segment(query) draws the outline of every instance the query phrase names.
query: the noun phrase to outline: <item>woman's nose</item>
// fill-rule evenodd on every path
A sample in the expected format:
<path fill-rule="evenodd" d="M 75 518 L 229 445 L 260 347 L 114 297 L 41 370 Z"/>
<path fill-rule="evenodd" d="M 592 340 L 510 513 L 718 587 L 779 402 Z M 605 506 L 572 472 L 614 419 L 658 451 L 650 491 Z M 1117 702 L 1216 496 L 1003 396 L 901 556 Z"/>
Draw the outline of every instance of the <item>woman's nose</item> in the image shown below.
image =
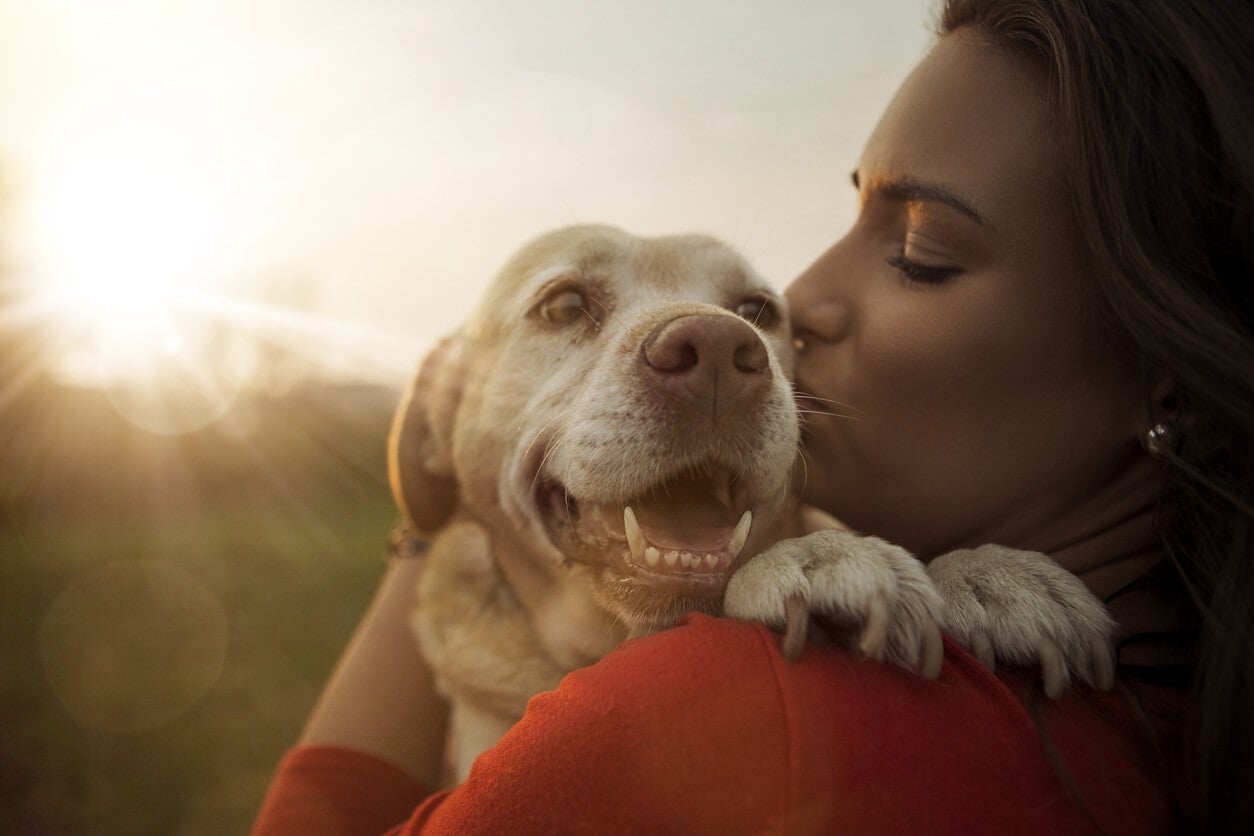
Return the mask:
<path fill-rule="evenodd" d="M 851 321 L 851 308 L 832 272 L 837 245 L 827 252 L 791 283 L 784 293 L 789 306 L 794 336 L 806 341 L 836 342 L 845 338 L 849 332 Z"/>
<path fill-rule="evenodd" d="M 814 339 L 825 342 L 838 342 L 847 335 L 849 328 L 849 309 L 847 305 L 836 300 L 830 299 L 793 308 L 793 333 L 807 340 Z M 789 304 L 797 304 L 791 300 Z"/>
<path fill-rule="evenodd" d="M 812 280 L 806 282 L 807 276 L 803 275 L 786 290 L 785 297 L 788 302 L 794 335 L 806 341 L 838 342 L 848 334 L 850 323 L 850 306 L 827 287 L 825 292 L 814 292 L 823 289 L 823 283 Z"/>

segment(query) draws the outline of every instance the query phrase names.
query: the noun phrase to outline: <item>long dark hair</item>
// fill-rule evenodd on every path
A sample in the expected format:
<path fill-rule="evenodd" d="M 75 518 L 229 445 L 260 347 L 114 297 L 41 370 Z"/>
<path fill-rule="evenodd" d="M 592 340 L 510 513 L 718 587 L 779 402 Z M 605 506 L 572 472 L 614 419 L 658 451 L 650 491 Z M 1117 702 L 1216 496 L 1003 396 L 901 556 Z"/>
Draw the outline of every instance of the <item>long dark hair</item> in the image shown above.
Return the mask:
<path fill-rule="evenodd" d="M 1168 558 L 1199 614 L 1200 626 L 1192 715 L 1182 735 L 1177 776 L 1182 823 L 1205 832 L 1247 832 L 1254 815 L 1254 315 L 1254 2 L 1235 0 L 945 0 L 939 27 L 942 34 L 970 26 L 998 43 L 1035 54 L 1048 69 L 1066 157 L 1074 210 L 1088 241 L 1102 323 L 1143 363 L 1147 381 L 1174 382 L 1173 396 L 1154 402 L 1146 385 L 1148 414 L 1170 423 L 1171 437 L 1163 452 L 1164 486 L 1156 517 Z"/>

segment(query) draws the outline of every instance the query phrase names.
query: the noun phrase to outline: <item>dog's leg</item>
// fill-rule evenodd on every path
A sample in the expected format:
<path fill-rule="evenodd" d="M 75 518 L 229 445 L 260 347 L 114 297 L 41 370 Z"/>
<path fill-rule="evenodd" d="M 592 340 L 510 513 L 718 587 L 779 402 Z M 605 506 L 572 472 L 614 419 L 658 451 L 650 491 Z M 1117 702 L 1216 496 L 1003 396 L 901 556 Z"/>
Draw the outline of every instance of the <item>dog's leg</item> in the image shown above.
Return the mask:
<path fill-rule="evenodd" d="M 839 530 L 825 530 L 781 541 L 750 560 L 731 578 L 724 600 L 724 611 L 729 617 L 762 622 L 779 630 L 789 628 L 784 650 L 787 657 L 796 658 L 805 632 L 797 632 L 798 615 L 810 614 L 857 647 L 866 657 L 890 661 L 931 678 L 938 677 L 943 655 L 939 629 L 944 603 L 921 564 L 906 551 L 881 540 Z"/>
<path fill-rule="evenodd" d="M 926 569 L 946 602 L 944 630 L 967 647 L 990 671 L 999 663 L 1017 666 L 1041 664 L 1046 694 L 1054 699 L 1064 694 L 1071 674 L 1097 688 L 1108 689 L 1113 686 L 1114 662 L 1110 639 L 1114 624 L 1102 605 L 1080 579 L 1043 554 L 988 544 L 975 549 L 959 550 L 935 558 Z"/>

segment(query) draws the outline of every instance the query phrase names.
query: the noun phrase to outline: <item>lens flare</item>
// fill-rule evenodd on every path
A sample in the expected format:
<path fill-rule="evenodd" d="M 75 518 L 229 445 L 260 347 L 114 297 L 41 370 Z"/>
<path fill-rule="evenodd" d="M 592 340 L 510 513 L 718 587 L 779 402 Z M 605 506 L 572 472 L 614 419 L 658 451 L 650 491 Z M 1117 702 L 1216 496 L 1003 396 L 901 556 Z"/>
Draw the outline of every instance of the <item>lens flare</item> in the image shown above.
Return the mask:
<path fill-rule="evenodd" d="M 44 669 L 51 687 L 68 714 L 83 727 L 115 733 L 137 733 L 167 726 L 195 705 L 219 679 L 226 657 L 229 631 L 226 613 L 211 591 L 201 582 L 173 564 L 156 560 L 127 560 L 86 571 L 70 583 L 55 600 L 40 627 L 39 644 Z"/>

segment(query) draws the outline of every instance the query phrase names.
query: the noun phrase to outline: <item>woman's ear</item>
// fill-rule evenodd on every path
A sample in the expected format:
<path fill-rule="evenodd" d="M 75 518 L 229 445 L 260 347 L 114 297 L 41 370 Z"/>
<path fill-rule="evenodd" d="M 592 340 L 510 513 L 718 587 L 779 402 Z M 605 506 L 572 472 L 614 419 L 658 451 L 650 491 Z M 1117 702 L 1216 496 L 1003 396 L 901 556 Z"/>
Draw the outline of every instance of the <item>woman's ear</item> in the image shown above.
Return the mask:
<path fill-rule="evenodd" d="M 1147 380 L 1146 399 L 1135 431 L 1142 448 L 1153 457 L 1161 457 L 1167 449 L 1171 449 L 1178 438 L 1179 401 L 1177 384 L 1174 378 L 1161 374 Z"/>
<path fill-rule="evenodd" d="M 1162 375 L 1150 383 L 1148 405 L 1149 411 L 1147 422 L 1151 426 L 1161 423 L 1171 423 L 1176 419 L 1179 406 L 1177 393 L 1178 389 L 1176 379 Z"/>
<path fill-rule="evenodd" d="M 433 533 L 446 523 L 455 510 L 459 500 L 458 487 L 452 454 L 453 429 L 465 382 L 464 342 L 458 335 L 440 341 L 424 359 L 418 373 L 405 394 L 393 420 L 388 445 L 388 468 L 393 497 L 413 533 Z"/>

